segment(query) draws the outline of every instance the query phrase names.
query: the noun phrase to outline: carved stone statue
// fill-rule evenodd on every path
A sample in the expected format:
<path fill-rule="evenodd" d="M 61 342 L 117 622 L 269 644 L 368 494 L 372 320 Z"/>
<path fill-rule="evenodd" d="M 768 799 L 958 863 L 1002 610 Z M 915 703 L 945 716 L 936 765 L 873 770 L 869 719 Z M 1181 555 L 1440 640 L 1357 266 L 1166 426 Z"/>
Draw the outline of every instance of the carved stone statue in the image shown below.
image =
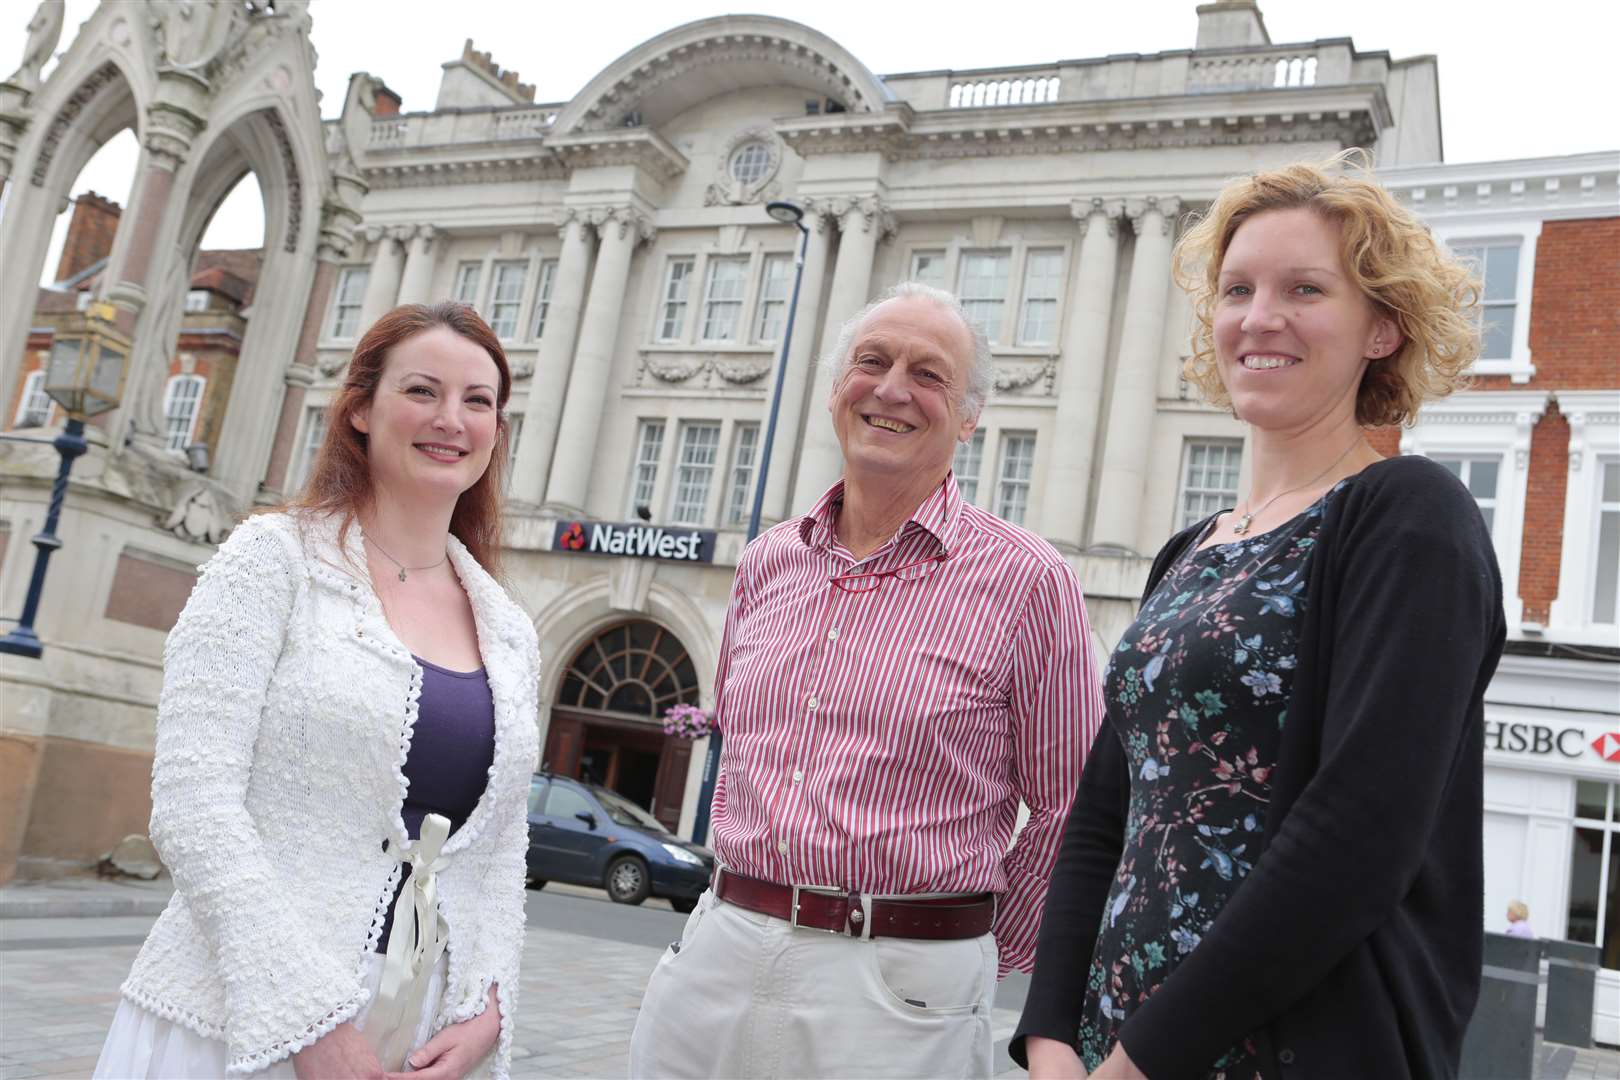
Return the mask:
<path fill-rule="evenodd" d="M 183 539 L 200 543 L 217 544 L 223 541 L 233 524 L 233 517 L 222 501 L 215 487 L 206 480 L 198 480 L 181 492 L 175 506 L 163 523 L 164 528 Z"/>
<path fill-rule="evenodd" d="M 65 18 L 65 0 L 43 0 L 27 25 L 28 38 L 20 68 L 8 81 L 32 92 L 40 86 L 40 74 L 43 67 L 53 54 L 61 36 Z"/>
<path fill-rule="evenodd" d="M 220 0 L 156 0 L 152 5 L 162 40 L 163 55 L 169 64 L 182 68 L 202 68 L 215 58 L 228 42 L 235 10 Z"/>

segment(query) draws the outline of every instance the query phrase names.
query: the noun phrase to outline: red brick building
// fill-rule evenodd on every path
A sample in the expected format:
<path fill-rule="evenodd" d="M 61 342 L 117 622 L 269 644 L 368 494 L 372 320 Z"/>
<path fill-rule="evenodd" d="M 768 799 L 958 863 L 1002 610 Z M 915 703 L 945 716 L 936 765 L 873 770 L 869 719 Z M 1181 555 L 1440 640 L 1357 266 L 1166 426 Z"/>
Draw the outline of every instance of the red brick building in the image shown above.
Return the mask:
<path fill-rule="evenodd" d="M 1454 249 L 1477 260 L 1484 288 L 1483 352 L 1470 389 L 1427 408 L 1411 430 L 1377 432 L 1386 450 L 1425 454 L 1448 465 L 1473 491 L 1491 528 L 1504 583 L 1510 638 L 1486 705 L 1486 804 L 1487 930 L 1502 931 L 1507 901 L 1526 901 L 1537 934 L 1598 945 L 1602 964 L 1595 1018 L 1598 1041 L 1620 1043 L 1620 441 L 1620 208 L 1614 195 L 1620 155 L 1609 153 L 1549 159 L 1385 170 L 1382 179 Z"/>

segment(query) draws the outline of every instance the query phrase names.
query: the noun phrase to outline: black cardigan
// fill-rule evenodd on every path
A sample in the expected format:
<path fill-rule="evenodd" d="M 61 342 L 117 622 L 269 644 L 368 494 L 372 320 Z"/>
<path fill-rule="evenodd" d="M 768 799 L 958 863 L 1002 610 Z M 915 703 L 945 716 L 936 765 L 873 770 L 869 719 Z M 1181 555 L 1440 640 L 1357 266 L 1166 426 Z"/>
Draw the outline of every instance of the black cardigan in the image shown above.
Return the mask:
<path fill-rule="evenodd" d="M 1196 948 L 1122 1026 L 1118 1037 L 1132 1060 L 1151 1080 L 1207 1076 L 1212 1061 L 1247 1035 L 1257 1035 L 1266 1077 L 1451 1077 L 1456 1073 L 1464 1031 L 1480 988 L 1483 932 L 1483 697 L 1502 650 L 1505 628 L 1500 579 L 1488 532 L 1472 497 L 1446 469 L 1422 457 L 1399 457 L 1366 467 L 1329 503 L 1312 561 L 1293 686 L 1265 825 L 1263 854 Z M 1027 1034 L 1075 1043 L 1095 939 L 1121 851 L 1130 790 L 1127 758 L 1113 724 L 1104 724 L 1091 750 L 1067 824 L 1040 928 L 1035 973 L 1011 1051 L 1022 1065 Z M 1176 535 L 1155 558 L 1144 601 L 1173 562 L 1202 533 L 1207 521 Z"/>

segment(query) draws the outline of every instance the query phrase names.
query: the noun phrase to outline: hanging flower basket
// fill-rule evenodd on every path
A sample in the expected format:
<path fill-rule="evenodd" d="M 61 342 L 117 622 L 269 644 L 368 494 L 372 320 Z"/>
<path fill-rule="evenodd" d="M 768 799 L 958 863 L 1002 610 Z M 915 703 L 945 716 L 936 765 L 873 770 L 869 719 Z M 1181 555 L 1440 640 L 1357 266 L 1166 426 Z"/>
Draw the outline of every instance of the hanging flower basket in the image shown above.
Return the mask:
<path fill-rule="evenodd" d="M 664 711 L 663 727 L 666 734 L 681 738 L 694 740 L 708 736 L 713 728 L 712 718 L 707 712 L 695 706 L 686 704 L 677 704 Z"/>

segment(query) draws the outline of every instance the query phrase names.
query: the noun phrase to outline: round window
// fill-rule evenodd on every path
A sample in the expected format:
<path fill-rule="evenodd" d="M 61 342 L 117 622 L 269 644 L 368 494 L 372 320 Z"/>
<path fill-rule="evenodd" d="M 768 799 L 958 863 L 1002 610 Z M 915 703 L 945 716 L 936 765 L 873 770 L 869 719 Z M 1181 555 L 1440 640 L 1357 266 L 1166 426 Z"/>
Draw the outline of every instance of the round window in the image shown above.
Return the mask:
<path fill-rule="evenodd" d="M 770 169 L 771 155 L 768 146 L 761 140 L 751 140 L 740 145 L 732 154 L 729 167 L 732 178 L 745 186 L 750 186 L 764 179 Z"/>

